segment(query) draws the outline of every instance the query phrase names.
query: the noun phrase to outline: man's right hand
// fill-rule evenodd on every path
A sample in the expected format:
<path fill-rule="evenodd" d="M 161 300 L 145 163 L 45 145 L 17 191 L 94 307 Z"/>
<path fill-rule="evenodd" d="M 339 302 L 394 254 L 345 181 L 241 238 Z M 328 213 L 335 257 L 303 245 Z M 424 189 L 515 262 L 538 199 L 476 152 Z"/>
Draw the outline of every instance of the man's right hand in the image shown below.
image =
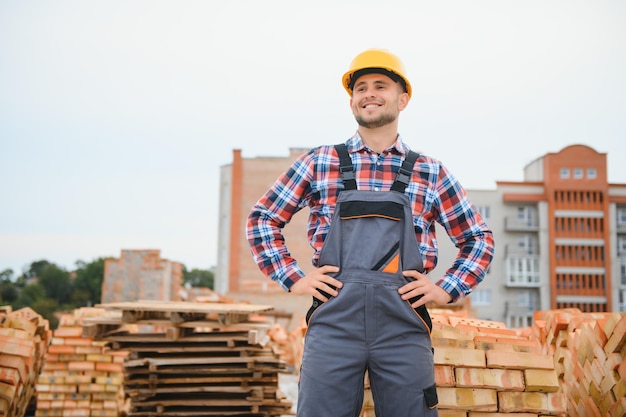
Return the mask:
<path fill-rule="evenodd" d="M 342 287 L 342 282 L 326 274 L 339 272 L 339 268 L 335 266 L 327 265 L 315 269 L 294 283 L 290 288 L 290 292 L 301 295 L 309 294 L 321 301 L 325 302 L 329 300 L 321 291 L 326 293 L 331 296 L 338 296 L 338 289 Z"/>

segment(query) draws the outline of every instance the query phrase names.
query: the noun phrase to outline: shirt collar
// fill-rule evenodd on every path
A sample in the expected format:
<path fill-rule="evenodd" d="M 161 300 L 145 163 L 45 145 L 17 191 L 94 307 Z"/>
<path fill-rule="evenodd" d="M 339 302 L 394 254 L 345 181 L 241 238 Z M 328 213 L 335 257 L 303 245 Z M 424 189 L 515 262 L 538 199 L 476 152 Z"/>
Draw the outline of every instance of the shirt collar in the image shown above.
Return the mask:
<path fill-rule="evenodd" d="M 358 132 L 356 132 L 346 143 L 348 151 L 351 153 L 358 152 L 373 152 L 370 148 L 366 146 Z M 403 141 L 399 133 L 395 142 L 387 149 L 390 153 L 394 153 L 405 156 L 408 152 L 409 148 Z"/>

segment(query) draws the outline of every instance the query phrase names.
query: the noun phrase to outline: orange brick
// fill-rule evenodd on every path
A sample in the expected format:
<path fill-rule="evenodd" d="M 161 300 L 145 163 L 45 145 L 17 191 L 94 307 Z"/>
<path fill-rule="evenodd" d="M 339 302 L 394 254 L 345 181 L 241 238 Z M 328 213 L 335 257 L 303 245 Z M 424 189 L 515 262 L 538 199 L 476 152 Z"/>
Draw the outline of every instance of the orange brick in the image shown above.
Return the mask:
<path fill-rule="evenodd" d="M 506 390 L 515 390 L 524 391 L 524 379 L 522 371 L 518 370 L 493 369 L 485 368 L 466 368 L 460 367 L 455 369 L 455 374 L 458 387 L 464 387 L 487 388 Z"/>
<path fill-rule="evenodd" d="M 435 339 L 440 338 L 456 340 L 469 340 L 473 341 L 473 334 L 462 331 L 451 326 L 445 326 L 440 328 L 433 328 L 433 331 L 431 333 L 431 338 Z"/>
<path fill-rule="evenodd" d="M 626 380 L 623 379 L 619 379 L 616 383 L 612 389 L 613 394 L 614 392 L 615 398 L 619 398 L 626 397 Z"/>
<path fill-rule="evenodd" d="M 82 384 L 78 386 L 78 392 L 81 393 L 101 392 L 105 391 L 105 386 L 103 385 L 93 383 L 91 384 Z"/>
<path fill-rule="evenodd" d="M 475 318 L 450 316 L 449 319 L 450 324 L 456 327 L 460 324 L 478 327 L 485 328 L 502 329 L 506 329 L 506 325 L 502 322 L 493 321 L 489 320 L 484 320 Z"/>
<path fill-rule="evenodd" d="M 485 351 L 486 357 L 487 367 L 494 368 L 527 369 L 527 368 L 546 369 L 554 369 L 553 356 L 548 355 L 520 352 L 509 352 L 492 350 L 494 351 Z"/>
<path fill-rule="evenodd" d="M 83 329 L 82 331 L 82 326 L 80 327 L 71 327 L 67 326 L 69 327 L 60 327 L 53 331 L 53 336 L 58 338 L 71 337 L 82 337 Z"/>
<path fill-rule="evenodd" d="M 95 364 L 94 362 L 84 361 L 77 361 L 73 362 L 69 362 L 68 365 L 68 370 L 73 371 L 88 371 L 95 370 Z"/>
<path fill-rule="evenodd" d="M 594 391 L 590 393 L 591 398 L 593 398 L 597 405 L 599 410 L 602 415 L 606 415 L 607 412 L 615 402 L 615 399 L 609 390 L 609 395 Z"/>
<path fill-rule="evenodd" d="M 81 354 L 101 354 L 102 352 L 102 347 L 98 346 L 86 345 L 79 345 L 77 346 L 76 347 L 76 353 Z"/>
<path fill-rule="evenodd" d="M 86 355 L 86 360 L 96 362 L 112 362 L 113 357 L 109 355 L 99 354 L 90 354 Z"/>
<path fill-rule="evenodd" d="M 562 414 L 566 412 L 566 396 L 562 393 L 523 392 L 503 391 L 497 393 L 499 408 L 499 412 L 525 412 L 545 414 Z"/>
<path fill-rule="evenodd" d="M 436 338 L 431 338 L 432 345 L 435 349 L 439 347 L 450 347 L 463 348 L 468 349 L 466 348 L 473 349 L 474 347 L 474 343 L 472 340 L 468 340 L 445 338 L 438 337 Z"/>
<path fill-rule="evenodd" d="M 477 326 L 480 335 L 481 334 L 490 335 L 498 337 L 505 336 L 510 336 L 514 337 L 517 335 L 515 330 L 511 329 L 501 328 L 494 328 Z"/>
<path fill-rule="evenodd" d="M 454 368 L 451 366 L 435 365 L 434 368 L 435 382 L 437 386 L 450 386 L 454 387 L 456 385 L 455 374 Z"/>
<path fill-rule="evenodd" d="M 485 352 L 481 350 L 475 349 L 447 348 L 441 347 L 434 350 L 434 364 L 439 365 L 466 366 L 467 367 L 486 367 L 485 356 Z"/>
<path fill-rule="evenodd" d="M 554 370 L 538 369 L 527 369 L 523 371 L 525 384 L 527 391 L 552 392 L 558 392 L 560 387 L 556 373 Z"/>
<path fill-rule="evenodd" d="M 24 339 L 32 339 L 32 335 L 25 331 L 24 330 L 7 327 L 0 327 L 0 335 L 5 336 L 16 337 Z"/>
<path fill-rule="evenodd" d="M 460 388 L 437 387 L 437 391 L 439 400 L 439 409 L 447 408 L 452 409 L 487 411 L 497 411 L 498 407 L 497 398 L 497 391 L 488 389 Z"/>
<path fill-rule="evenodd" d="M 17 370 L 20 376 L 20 379 L 24 381 L 28 379 L 28 368 L 25 362 L 23 357 L 16 356 L 8 354 L 0 354 L 0 367 L 12 368 Z"/>
<path fill-rule="evenodd" d="M 62 354 L 58 355 L 58 360 L 62 362 L 83 361 L 87 360 L 86 359 L 86 355 L 78 354 Z"/>
<path fill-rule="evenodd" d="M 615 325 L 612 332 L 609 337 L 604 349 L 607 355 L 616 352 L 621 352 L 626 344 L 626 315 L 625 313 Z"/>
<path fill-rule="evenodd" d="M 620 359 L 621 359 L 617 368 L 616 369 L 618 374 L 622 379 L 626 379 L 626 358 L 620 355 Z"/>
<path fill-rule="evenodd" d="M 622 397 L 610 408 L 609 413 L 610 416 L 622 416 L 626 415 L 626 397 Z"/>
<path fill-rule="evenodd" d="M 79 384 L 90 383 L 93 379 L 91 375 L 69 375 L 65 377 L 65 382 L 68 384 L 74 384 L 78 385 Z"/>
<path fill-rule="evenodd" d="M 442 409 L 438 409 L 438 417 L 467 417 L 467 413 L 463 410 L 456 410 Z"/>
<path fill-rule="evenodd" d="M 5 354 L 10 354 L 18 356 L 29 357 L 33 355 L 34 351 L 33 339 L 25 339 L 18 337 L 8 336 L 4 336 L 0 335 L 0 353 Z"/>
<path fill-rule="evenodd" d="M 619 377 L 616 373 L 612 372 L 610 373 L 604 374 L 604 378 L 600 384 L 600 391 L 602 395 L 607 395 L 607 393 L 611 393 L 612 395 L 612 390 L 614 386 L 618 381 Z"/>
<path fill-rule="evenodd" d="M 123 378 L 120 374 L 119 376 L 104 376 L 96 377 L 95 379 L 95 383 L 96 383 L 104 385 L 116 385 L 118 386 L 123 384 Z"/>
<path fill-rule="evenodd" d="M 91 346 L 93 341 L 89 338 L 77 337 L 67 337 L 69 338 L 65 338 L 65 343 L 66 345 L 77 346 Z"/>
<path fill-rule="evenodd" d="M 73 346 L 66 345 L 62 344 L 58 345 L 54 344 L 56 345 L 50 345 L 48 348 L 48 353 L 57 354 L 74 354 L 75 352 L 75 347 Z"/>
<path fill-rule="evenodd" d="M 490 413 L 473 411 L 468 414 L 468 417 L 538 417 L 538 414 L 534 413 L 500 413 L 502 412 L 494 413 Z"/>
<path fill-rule="evenodd" d="M 475 346 L 477 349 L 488 350 L 496 350 L 513 352 L 540 353 L 542 352 L 540 343 L 533 341 L 526 341 L 523 343 L 518 343 L 520 340 L 501 338 L 491 342 L 479 340 L 475 341 Z"/>
<path fill-rule="evenodd" d="M 123 372 L 125 366 L 121 363 L 114 363 L 96 362 L 95 365 L 95 370 L 99 371 L 112 372 Z"/>
<path fill-rule="evenodd" d="M 461 331 L 468 334 L 475 334 L 478 332 L 478 328 L 475 326 L 470 325 L 461 323 L 457 323 L 454 327 L 460 331 Z"/>
<path fill-rule="evenodd" d="M 497 337 L 494 335 L 480 334 L 480 333 L 474 336 L 474 342 L 477 348 L 478 348 L 478 344 L 490 343 L 494 343 L 497 341 Z"/>
<path fill-rule="evenodd" d="M 17 369 L 11 368 L 0 367 L 0 381 L 2 381 L 14 385 L 19 385 L 22 381 L 19 371 Z"/>
<path fill-rule="evenodd" d="M 603 329 L 605 333 L 607 336 L 611 335 L 614 331 L 615 327 L 623 317 L 625 315 L 622 313 L 613 312 L 615 313 L 611 313 L 606 317 L 606 321 L 604 323 Z"/>
<path fill-rule="evenodd" d="M 592 399 L 593 398 L 587 398 L 585 402 L 585 410 L 587 415 L 589 416 L 598 417 L 602 417 L 600 410 L 596 404 Z"/>

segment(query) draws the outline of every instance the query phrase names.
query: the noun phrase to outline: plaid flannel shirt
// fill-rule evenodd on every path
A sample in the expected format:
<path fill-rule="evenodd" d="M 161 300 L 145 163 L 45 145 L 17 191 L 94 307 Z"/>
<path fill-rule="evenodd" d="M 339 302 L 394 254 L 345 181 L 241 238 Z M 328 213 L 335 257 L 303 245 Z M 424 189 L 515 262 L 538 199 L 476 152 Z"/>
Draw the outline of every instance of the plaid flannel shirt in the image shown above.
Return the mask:
<path fill-rule="evenodd" d="M 297 212 L 306 207 L 310 209 L 307 232 L 310 245 L 314 250 L 312 264 L 316 267 L 320 251 L 328 232 L 339 192 L 344 189 L 339 170 L 339 158 L 332 145 L 317 147 L 302 155 L 276 181 L 254 206 L 248 217 L 246 231 L 253 258 L 263 273 L 275 281 L 287 291 L 304 273 L 286 247 L 281 230 Z M 405 191 L 412 205 L 414 227 L 426 273 L 435 268 L 438 254 L 435 232 L 435 221 L 443 226 L 451 240 L 459 250 L 456 260 L 436 283 L 450 294 L 455 302 L 467 295 L 483 278 L 494 254 L 493 234 L 468 198 L 465 190 L 453 175 L 438 160 L 421 154 L 415 164 L 411 181 Z M 358 133 L 346 142 L 355 170 L 358 190 L 389 191 L 408 149 L 399 135 L 394 145 L 379 154 L 366 147 Z"/>

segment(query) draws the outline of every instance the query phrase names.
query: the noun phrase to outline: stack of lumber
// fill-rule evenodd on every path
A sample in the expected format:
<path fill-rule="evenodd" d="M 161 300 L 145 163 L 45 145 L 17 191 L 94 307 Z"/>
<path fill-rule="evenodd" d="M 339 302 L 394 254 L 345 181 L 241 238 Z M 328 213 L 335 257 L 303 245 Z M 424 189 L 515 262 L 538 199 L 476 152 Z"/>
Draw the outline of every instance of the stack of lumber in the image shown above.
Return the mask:
<path fill-rule="evenodd" d="M 37 378 L 41 371 L 45 360 L 45 356 L 51 337 L 49 322 L 33 310 L 27 307 L 13 311 L 10 306 L 3 306 L 0 312 L 0 416 L 24 416 L 34 396 Z"/>
<path fill-rule="evenodd" d="M 268 343 L 270 324 L 261 319 L 263 312 L 271 310 L 270 306 L 230 303 L 213 303 L 138 301 L 102 304 L 98 306 L 110 312 L 106 316 L 91 318 L 84 323 L 83 334 L 93 335 L 96 339 L 106 341 L 112 349 L 128 351 L 129 355 L 124 362 L 124 390 L 129 399 L 128 415 L 132 417 L 167 416 L 238 416 L 245 417 L 290 415 L 292 404 L 278 388 L 278 374 L 287 372 L 287 365 Z"/>
<path fill-rule="evenodd" d="M 439 417 L 518 417 L 563 416 L 566 411 L 566 399 L 560 388 L 552 355 L 543 352 L 541 343 L 506 327 L 503 323 L 456 316 L 447 312 L 433 310 L 431 314 L 433 320 L 432 341 L 434 349 L 435 379 L 439 401 Z M 361 413 L 362 417 L 374 417 L 374 405 L 368 387 Z"/>
<path fill-rule="evenodd" d="M 553 355 L 560 385 L 567 398 L 567 413 L 569 417 L 622 417 L 626 415 L 626 313 L 583 313 L 577 309 L 537 311 L 534 318 L 535 324 L 532 329 L 534 337 L 542 341 L 545 351 Z"/>
<path fill-rule="evenodd" d="M 58 328 L 53 331 L 52 339 L 46 357 L 46 363 L 38 379 L 37 387 L 37 403 L 36 416 L 101 417 L 117 417 L 123 409 L 124 404 L 123 377 L 123 360 L 127 353 L 109 350 L 105 343 L 82 335 L 82 322 L 85 318 L 103 313 L 102 309 L 82 308 L 76 310 L 71 314 L 65 314 L 61 316 Z"/>

